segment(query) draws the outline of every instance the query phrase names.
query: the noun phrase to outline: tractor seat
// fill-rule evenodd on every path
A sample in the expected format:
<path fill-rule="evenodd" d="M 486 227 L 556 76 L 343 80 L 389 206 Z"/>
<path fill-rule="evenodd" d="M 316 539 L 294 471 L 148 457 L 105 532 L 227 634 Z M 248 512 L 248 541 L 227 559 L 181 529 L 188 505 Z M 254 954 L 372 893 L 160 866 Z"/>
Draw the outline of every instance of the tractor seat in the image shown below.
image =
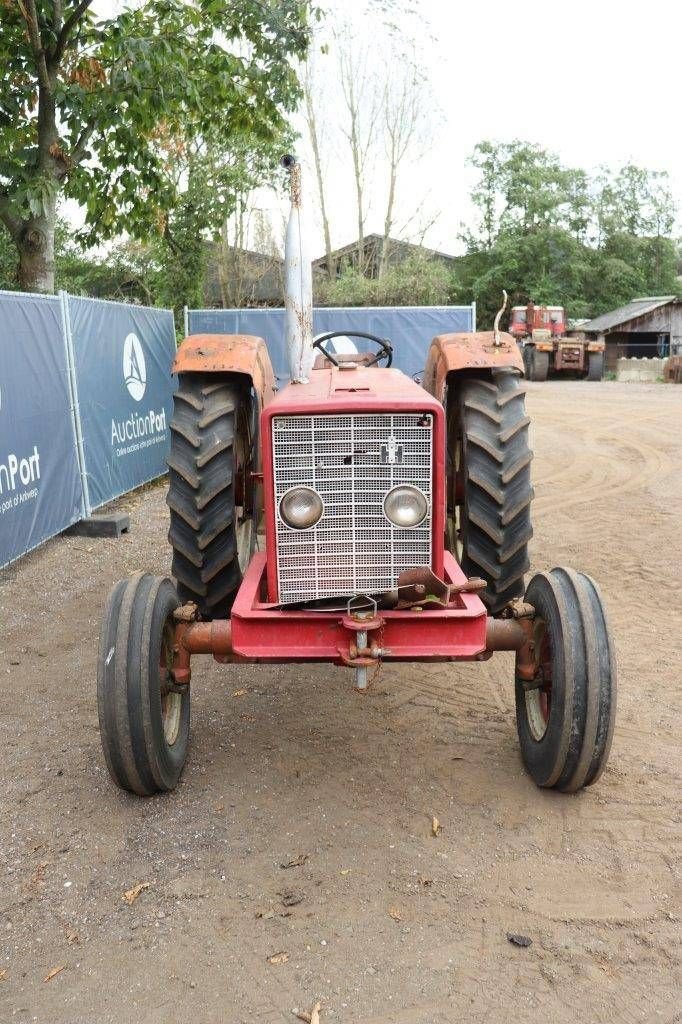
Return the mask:
<path fill-rule="evenodd" d="M 348 363 L 354 363 L 358 365 L 369 365 L 375 357 L 375 353 L 368 352 L 364 353 L 333 353 L 334 358 L 339 364 Z M 333 366 L 331 360 L 321 353 L 316 356 L 312 369 L 324 369 Z"/>

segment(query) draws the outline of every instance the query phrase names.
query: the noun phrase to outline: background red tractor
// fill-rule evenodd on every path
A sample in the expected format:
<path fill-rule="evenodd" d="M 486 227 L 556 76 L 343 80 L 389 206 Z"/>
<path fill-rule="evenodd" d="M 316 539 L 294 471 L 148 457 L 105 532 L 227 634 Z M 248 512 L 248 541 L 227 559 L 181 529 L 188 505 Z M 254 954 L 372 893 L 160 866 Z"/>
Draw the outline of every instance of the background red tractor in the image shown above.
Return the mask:
<path fill-rule="evenodd" d="M 430 346 L 423 387 L 391 367 L 392 347 L 386 339 L 362 334 L 367 352 L 352 361 L 326 350 L 327 337 L 312 339 L 309 262 L 302 251 L 299 168 L 288 159 L 292 180 L 292 213 L 287 234 L 287 332 L 292 382 L 277 393 L 266 347 L 261 339 L 239 336 L 193 336 L 182 342 L 173 368 L 179 380 L 173 416 L 168 495 L 173 581 L 143 573 L 115 585 L 104 612 L 99 658 L 98 697 L 102 744 L 110 773 L 120 787 L 144 796 L 176 786 L 188 747 L 192 654 L 209 653 L 219 662 L 329 662 L 352 669 L 357 690 L 365 691 L 379 666 L 393 662 L 483 660 L 499 650 L 515 650 L 516 718 L 523 762 L 538 785 L 573 791 L 598 779 L 609 753 L 615 712 L 615 659 L 599 591 L 591 578 L 563 567 L 537 574 L 525 589 L 532 493 L 521 357 L 513 337 L 497 332 L 439 335 Z"/>
<path fill-rule="evenodd" d="M 545 381 L 551 375 L 570 371 L 590 381 L 600 381 L 604 375 L 604 341 L 588 340 L 579 333 L 568 336 L 565 309 L 559 306 L 538 306 L 531 302 L 526 306 L 516 306 L 512 308 L 510 320 L 510 332 L 522 346 L 525 376 L 532 381 Z"/>

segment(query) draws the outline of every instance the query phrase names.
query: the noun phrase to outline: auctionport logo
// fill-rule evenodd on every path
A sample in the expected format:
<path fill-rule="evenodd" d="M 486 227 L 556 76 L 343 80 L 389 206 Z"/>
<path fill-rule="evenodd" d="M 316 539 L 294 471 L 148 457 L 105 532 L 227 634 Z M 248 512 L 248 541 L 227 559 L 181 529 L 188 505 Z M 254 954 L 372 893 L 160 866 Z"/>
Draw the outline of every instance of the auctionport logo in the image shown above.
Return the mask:
<path fill-rule="evenodd" d="M 139 339 L 135 333 L 129 333 L 125 339 L 123 351 L 123 372 L 125 384 L 132 398 L 138 402 L 142 400 L 146 389 L 146 364 L 143 349 Z"/>

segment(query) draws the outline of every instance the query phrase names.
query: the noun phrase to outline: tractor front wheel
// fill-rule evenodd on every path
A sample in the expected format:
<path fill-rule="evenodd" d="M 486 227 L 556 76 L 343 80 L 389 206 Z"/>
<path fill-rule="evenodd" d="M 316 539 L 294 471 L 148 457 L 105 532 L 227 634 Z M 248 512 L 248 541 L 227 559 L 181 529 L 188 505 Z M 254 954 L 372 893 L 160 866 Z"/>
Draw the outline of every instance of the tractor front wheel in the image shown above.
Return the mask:
<path fill-rule="evenodd" d="M 116 584 L 109 595 L 105 609 L 100 640 L 97 688 L 100 736 L 106 763 L 113 780 L 124 790 L 144 796 L 173 789 L 179 780 L 186 758 L 189 738 L 190 700 L 189 685 L 176 685 L 172 673 L 174 653 L 175 624 L 173 614 L 180 602 L 176 590 L 168 578 L 140 574 Z"/>
<path fill-rule="evenodd" d="M 533 648 L 537 674 L 532 682 L 516 678 L 516 719 L 522 757 L 527 770 L 538 786 L 573 792 L 598 780 L 609 756 L 616 708 L 616 666 L 612 640 L 598 588 L 589 576 L 562 567 L 533 576 L 523 599 L 535 609 L 533 624 Z"/>

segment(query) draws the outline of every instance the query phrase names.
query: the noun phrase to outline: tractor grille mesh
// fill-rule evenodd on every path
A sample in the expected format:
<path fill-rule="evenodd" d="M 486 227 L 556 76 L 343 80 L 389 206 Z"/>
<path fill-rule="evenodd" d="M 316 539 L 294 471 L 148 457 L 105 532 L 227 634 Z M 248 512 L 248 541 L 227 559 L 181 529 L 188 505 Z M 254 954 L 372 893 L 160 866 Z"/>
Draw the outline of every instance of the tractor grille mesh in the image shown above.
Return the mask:
<path fill-rule="evenodd" d="M 393 588 L 402 570 L 431 564 L 431 492 L 433 423 L 431 415 L 416 414 L 279 416 L 272 420 L 279 593 L 280 603 L 303 602 L 321 598 L 350 596 L 360 593 L 379 593 Z M 429 501 L 429 515 L 416 529 L 397 529 L 385 517 L 382 506 L 386 493 L 399 483 L 419 486 Z M 279 516 L 279 501 L 285 492 L 298 484 L 316 489 L 324 503 L 324 513 L 316 527 L 302 531 L 290 529 Z"/>

